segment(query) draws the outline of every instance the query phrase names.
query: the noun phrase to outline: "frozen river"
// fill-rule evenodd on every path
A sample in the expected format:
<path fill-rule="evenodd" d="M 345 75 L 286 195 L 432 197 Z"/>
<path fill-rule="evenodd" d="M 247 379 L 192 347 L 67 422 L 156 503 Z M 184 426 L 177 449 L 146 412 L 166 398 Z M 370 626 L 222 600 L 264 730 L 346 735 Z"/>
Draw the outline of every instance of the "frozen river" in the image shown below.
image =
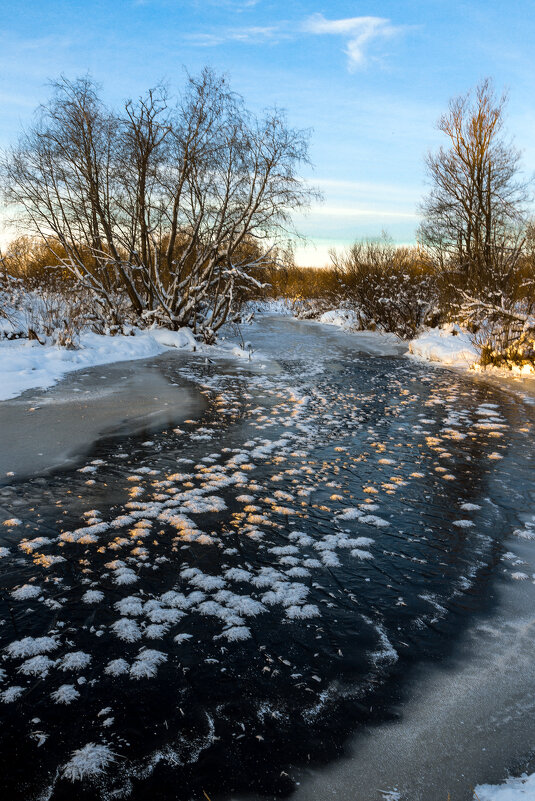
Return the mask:
<path fill-rule="evenodd" d="M 508 768 L 524 767 L 535 744 L 533 638 L 535 629 L 531 513 L 535 496 L 532 455 L 533 410 L 505 391 L 465 376 L 409 361 L 397 341 L 340 333 L 326 327 L 284 318 L 264 318 L 247 331 L 253 350 L 267 357 L 238 363 L 177 352 L 134 365 L 83 371 L 47 393 L 35 393 L 0 405 L 0 428 L 9 434 L 12 460 L 23 450 L 18 471 L 3 455 L 0 495 L 1 555 L 0 786 L 8 799 L 228 799 L 294 796 L 296 800 L 327 799 L 439 801 L 469 801 L 475 784 L 502 778 Z M 52 443 L 48 426 L 24 423 L 35 408 L 57 422 Z M 70 452 L 60 433 L 78 430 Z M 75 426 L 82 412 L 90 422 Z"/>

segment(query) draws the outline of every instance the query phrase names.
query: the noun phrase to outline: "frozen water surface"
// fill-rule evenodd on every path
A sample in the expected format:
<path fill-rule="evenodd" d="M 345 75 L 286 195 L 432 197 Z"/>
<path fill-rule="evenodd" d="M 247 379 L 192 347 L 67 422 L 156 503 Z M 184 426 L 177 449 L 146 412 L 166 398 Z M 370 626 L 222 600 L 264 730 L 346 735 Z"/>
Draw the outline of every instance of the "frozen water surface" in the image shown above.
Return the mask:
<path fill-rule="evenodd" d="M 40 473 L 63 464 L 71 464 L 100 437 L 127 434 L 142 431 L 158 430 L 193 415 L 199 407 L 199 396 L 194 388 L 183 382 L 178 386 L 165 375 L 165 366 L 169 360 L 175 365 L 180 355 L 170 356 L 166 353 L 149 361 L 116 363 L 78 371 L 67 376 L 61 383 L 46 391 L 32 389 L 14 399 L 0 402 L 0 423 L 2 434 L 2 446 L 0 450 L 0 484 L 7 473 L 13 473 L 19 478 Z"/>
<path fill-rule="evenodd" d="M 393 339 L 337 333 L 319 325 L 266 317 L 246 333 L 254 348 L 272 360 L 246 363 L 167 355 L 157 369 L 171 385 L 195 387 L 202 399 L 188 417 L 172 407 L 168 418 L 96 440 L 83 460 L 41 478 L 7 477 L 0 493 L 1 646 L 0 697 L 3 795 L 10 799 L 176 799 L 287 796 L 301 780 L 297 797 L 375 799 L 386 797 L 438 799 L 443 795 L 400 795 L 393 771 L 378 770 L 362 785 L 357 738 L 353 759 L 335 763 L 352 735 L 372 731 L 405 768 L 405 786 L 415 789 L 419 775 L 414 751 L 410 771 L 388 737 L 395 718 L 425 713 L 410 708 L 409 692 L 421 670 L 433 684 L 429 665 L 447 666 L 457 648 L 467 653 L 471 625 L 486 633 L 504 591 L 528 594 L 534 589 L 525 551 L 532 548 L 533 479 L 531 453 L 532 412 L 511 395 L 451 371 L 416 364 L 402 357 L 403 348 Z M 421 737 L 418 755 L 428 746 L 423 773 L 440 759 L 436 737 Z M 335 765 L 358 766 L 332 784 L 331 796 L 319 781 Z M 496 776 L 476 774 L 474 784 Z M 514 573 L 526 573 L 528 580 L 514 581 Z M 466 782 L 457 798 L 469 798 Z"/>

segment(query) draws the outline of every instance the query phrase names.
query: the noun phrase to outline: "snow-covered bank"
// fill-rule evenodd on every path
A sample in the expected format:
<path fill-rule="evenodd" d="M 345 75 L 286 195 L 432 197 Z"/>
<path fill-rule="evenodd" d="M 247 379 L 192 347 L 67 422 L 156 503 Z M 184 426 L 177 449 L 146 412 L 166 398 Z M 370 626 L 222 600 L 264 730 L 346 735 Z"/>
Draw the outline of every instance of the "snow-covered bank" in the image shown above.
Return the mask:
<path fill-rule="evenodd" d="M 480 785 L 475 788 L 474 795 L 474 801 L 525 801 L 535 798 L 535 773 L 528 776 L 524 773 L 521 777 L 508 779 L 503 785 Z"/>
<path fill-rule="evenodd" d="M 333 309 L 322 314 L 318 319 L 319 323 L 338 326 L 344 330 L 354 331 L 359 329 L 360 321 L 359 315 L 354 310 L 346 309 Z"/>
<path fill-rule="evenodd" d="M 0 402 L 0 430 L 2 434 L 0 453 L 0 484 L 12 474 L 18 480 L 59 467 L 74 467 L 102 437 L 122 438 L 141 433 L 149 439 L 153 432 L 180 426 L 185 419 L 192 419 L 203 413 L 205 406 L 202 394 L 181 375 L 185 366 L 190 365 L 190 353 L 184 358 L 177 358 L 177 351 L 168 351 L 148 358 L 97 365 L 68 373 L 51 388 L 29 390 L 22 396 Z"/>
<path fill-rule="evenodd" d="M 452 366 L 471 367 L 479 361 L 479 355 L 469 335 L 457 326 L 449 325 L 439 328 L 426 330 L 417 337 L 409 342 L 409 350 L 411 354 L 426 360 Z"/>
<path fill-rule="evenodd" d="M 87 332 L 80 336 L 79 348 L 73 350 L 53 345 L 41 345 L 34 341 L 20 339 L 0 342 L 0 400 L 14 398 L 26 390 L 38 388 L 45 389 L 53 385 L 68 372 L 99 365 L 149 358 L 174 348 L 186 351 L 206 352 L 212 356 L 228 356 L 250 358 L 250 352 L 244 350 L 233 343 L 222 343 L 215 346 L 206 346 L 196 341 L 190 329 L 184 328 L 174 331 L 162 328 L 138 331 L 132 336 L 107 336 Z"/>
<path fill-rule="evenodd" d="M 417 337 L 407 343 L 409 352 L 415 356 L 425 360 L 452 366 L 471 367 L 479 361 L 479 356 L 468 334 L 464 332 L 457 326 L 450 325 L 435 329 L 427 329 Z M 361 332 L 361 319 L 355 310 L 338 308 L 324 312 L 316 321 L 320 323 L 335 326 L 349 332 Z M 362 332 L 366 334 L 374 335 L 378 338 L 390 338 L 402 342 L 396 335 L 375 330 Z"/>
<path fill-rule="evenodd" d="M 20 339 L 0 342 L 0 401 L 15 397 L 28 389 L 39 388 L 46 389 L 54 384 L 69 372 L 93 366 L 115 362 L 146 358 L 157 355 L 172 347 L 192 349 L 196 341 L 190 331 L 185 329 L 175 332 L 159 329 L 141 332 L 134 336 L 117 335 L 112 337 L 90 333 L 83 334 L 80 338 L 80 348 L 73 350 L 53 345 L 41 345 L 34 341 Z"/>
<path fill-rule="evenodd" d="M 490 365 L 482 366 L 480 362 L 480 355 L 477 350 L 470 335 L 454 324 L 435 329 L 427 329 L 414 339 L 408 343 L 409 351 L 415 358 L 452 367 L 467 369 L 505 385 L 512 390 L 511 379 L 516 380 L 529 379 L 533 382 L 534 370 L 531 365 L 513 365 L 509 368 Z M 523 389 L 527 390 L 527 395 L 516 393 L 532 402 L 534 387 L 523 381 Z"/>
<path fill-rule="evenodd" d="M 435 329 L 427 329 L 417 337 L 407 343 L 409 351 L 412 355 L 425 360 L 452 366 L 471 367 L 479 361 L 479 356 L 468 334 L 462 331 L 458 326 L 450 325 Z M 369 331 L 362 331 L 362 320 L 357 311 L 351 309 L 337 308 L 325 312 L 317 318 L 317 322 L 327 325 L 334 326 L 348 332 L 369 334 L 379 339 L 383 338 L 403 342 L 396 335 L 379 330 Z"/>

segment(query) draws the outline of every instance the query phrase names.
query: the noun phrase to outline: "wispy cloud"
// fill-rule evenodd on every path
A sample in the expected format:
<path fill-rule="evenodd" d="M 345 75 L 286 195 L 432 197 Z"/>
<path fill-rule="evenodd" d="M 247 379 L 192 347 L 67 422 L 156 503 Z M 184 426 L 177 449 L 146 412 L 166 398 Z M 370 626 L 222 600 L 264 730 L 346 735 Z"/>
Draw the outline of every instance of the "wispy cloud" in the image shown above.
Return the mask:
<path fill-rule="evenodd" d="M 239 10 L 253 7 L 259 4 L 260 0 L 210 0 L 213 4 L 233 7 Z"/>
<path fill-rule="evenodd" d="M 367 62 L 367 48 L 375 40 L 391 38 L 405 31 L 407 26 L 394 26 L 389 19 L 371 16 L 356 17 L 334 20 L 328 20 L 321 14 L 314 14 L 303 23 L 303 30 L 308 33 L 319 35 L 336 35 L 348 40 L 345 51 L 348 58 L 348 68 L 353 71 Z"/>
<path fill-rule="evenodd" d="M 190 0 L 190 5 L 197 6 L 207 5 L 218 6 L 239 12 L 252 8 L 259 4 L 262 0 Z M 160 3 L 160 4 L 165 0 L 132 0 L 134 6 L 142 6 Z"/>
<path fill-rule="evenodd" d="M 198 46 L 211 47 L 231 42 L 261 44 L 265 43 L 276 44 L 284 40 L 294 40 L 305 35 L 336 35 L 346 40 L 346 51 L 350 72 L 364 65 L 368 58 L 367 50 L 373 41 L 391 38 L 406 31 L 409 27 L 393 25 L 389 19 L 369 16 L 329 20 L 319 13 L 311 16 L 300 24 L 293 26 L 287 21 L 279 21 L 267 26 L 226 27 L 208 31 L 186 34 L 185 38 L 191 43 Z"/>
<path fill-rule="evenodd" d="M 239 13 L 255 7 L 262 1 L 260 0 L 194 0 L 194 4 L 200 6 L 209 4 L 209 5 L 222 7 Z"/>
<path fill-rule="evenodd" d="M 379 207 L 375 208 L 369 208 L 349 206 L 323 206 L 325 207 L 318 206 L 313 208 L 313 214 L 320 216 L 337 218 L 344 217 L 354 218 L 365 217 L 396 219 L 418 219 L 418 214 L 411 212 L 384 209 Z"/>
<path fill-rule="evenodd" d="M 213 33 L 197 33 L 187 34 L 185 38 L 194 45 L 207 47 L 216 46 L 230 41 L 255 44 L 257 43 L 276 42 L 280 36 L 280 32 L 278 26 L 251 26 L 245 27 L 226 28 Z"/>

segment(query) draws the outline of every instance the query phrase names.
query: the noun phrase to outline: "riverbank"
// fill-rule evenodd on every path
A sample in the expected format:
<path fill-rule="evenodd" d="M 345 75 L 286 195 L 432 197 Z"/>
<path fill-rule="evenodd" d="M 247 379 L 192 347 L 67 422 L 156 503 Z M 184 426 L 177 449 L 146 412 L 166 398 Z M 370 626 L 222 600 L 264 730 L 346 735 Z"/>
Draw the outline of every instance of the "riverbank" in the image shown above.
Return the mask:
<path fill-rule="evenodd" d="M 70 372 L 102 365 L 150 358 L 171 350 L 201 353 L 214 358 L 243 358 L 249 360 L 254 356 L 238 342 L 220 340 L 217 345 L 208 346 L 197 341 L 190 329 L 184 328 L 174 331 L 163 328 L 133 329 L 131 335 L 102 335 L 86 332 L 81 335 L 76 349 L 47 344 L 43 345 L 27 339 L 0 340 L 0 401 L 16 397 L 30 389 L 48 389 Z"/>
<path fill-rule="evenodd" d="M 480 377 L 507 391 L 511 391 L 527 403 L 535 403 L 535 372 L 531 366 L 500 368 L 492 366 L 481 367 L 479 363 L 479 354 L 471 336 L 456 325 L 446 325 L 432 329 L 426 329 L 412 340 L 403 340 L 395 335 L 376 330 L 372 331 L 359 331 L 359 317 L 354 311 L 345 309 L 334 309 L 319 316 L 314 322 L 325 327 L 329 326 L 359 337 L 380 343 L 397 344 L 398 352 L 402 352 L 418 361 L 429 363 L 441 367 L 449 367 L 468 372 L 475 377 Z"/>
<path fill-rule="evenodd" d="M 43 475 L 56 468 L 74 466 L 88 453 L 96 440 L 103 438 L 117 439 L 134 434 L 144 434 L 148 440 L 153 432 L 176 426 L 189 417 L 194 417 L 203 411 L 205 405 L 202 396 L 194 385 L 174 375 L 171 380 L 166 374 L 166 366 L 177 361 L 187 363 L 187 354 L 165 352 L 152 358 L 101 365 L 72 372 L 47 390 L 28 390 L 16 398 L 0 402 L 0 429 L 2 433 L 2 446 L 0 450 L 0 485 L 34 475 Z"/>

